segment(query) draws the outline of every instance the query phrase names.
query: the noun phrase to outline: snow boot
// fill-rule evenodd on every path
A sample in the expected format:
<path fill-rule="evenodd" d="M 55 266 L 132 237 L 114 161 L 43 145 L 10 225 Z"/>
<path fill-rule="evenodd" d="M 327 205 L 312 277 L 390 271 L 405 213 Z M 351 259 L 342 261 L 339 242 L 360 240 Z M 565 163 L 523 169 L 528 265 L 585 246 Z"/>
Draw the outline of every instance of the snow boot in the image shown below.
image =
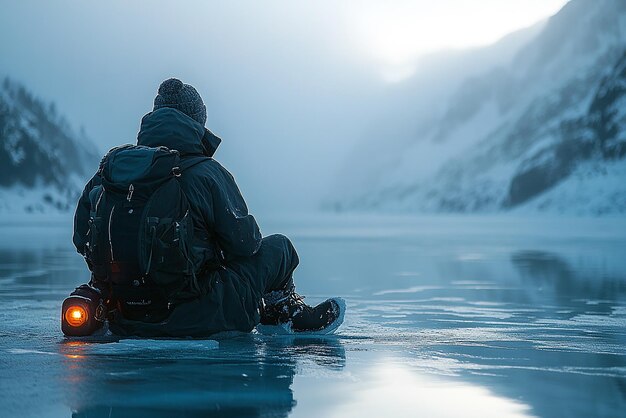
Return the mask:
<path fill-rule="evenodd" d="M 332 332 L 340 325 L 343 320 L 344 307 L 342 299 L 329 299 L 321 303 L 314 307 L 309 306 L 303 301 L 304 297 L 298 295 L 293 287 L 284 291 L 278 291 L 272 292 L 264 297 L 261 312 L 261 325 L 288 325 L 294 333 L 298 333 L 309 332 L 313 333 L 317 332 L 321 333 Z"/>

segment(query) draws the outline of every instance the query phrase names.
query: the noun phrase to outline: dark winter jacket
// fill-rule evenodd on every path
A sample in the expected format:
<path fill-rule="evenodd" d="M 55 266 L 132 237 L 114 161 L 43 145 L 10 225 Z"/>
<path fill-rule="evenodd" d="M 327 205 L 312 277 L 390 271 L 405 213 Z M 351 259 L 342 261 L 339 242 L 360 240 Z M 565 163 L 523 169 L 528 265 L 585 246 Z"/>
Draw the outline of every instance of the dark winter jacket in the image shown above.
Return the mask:
<path fill-rule="evenodd" d="M 254 217 L 248 213 L 248 209 L 232 175 L 212 157 L 221 140 L 200 124 L 181 112 L 170 108 L 162 108 L 143 116 L 137 144 L 151 147 L 162 146 L 178 150 L 181 155 L 181 168 L 186 160 L 203 156 L 208 158 L 184 171 L 180 179 L 180 184 L 190 203 L 194 225 L 194 246 L 203 250 L 207 264 L 218 265 L 221 254 L 227 259 L 253 256 L 260 247 L 262 237 Z M 234 329 L 245 331 L 252 329 L 258 320 L 256 305 L 257 295 L 247 294 L 251 291 L 233 282 L 226 283 L 222 280 L 220 285 L 214 287 L 211 295 L 205 295 L 216 310 L 219 304 L 221 311 L 210 311 L 210 307 L 203 306 L 201 312 L 190 307 L 201 302 L 197 300 L 176 309 L 189 312 L 184 324 L 169 324 L 162 333 L 166 335 L 202 335 L 223 330 Z M 79 253 L 84 254 L 90 207 L 89 192 L 102 181 L 97 173 L 87 184 L 78 203 L 74 221 L 74 243 Z M 125 323 L 128 329 L 133 328 L 128 333 L 150 335 L 152 332 L 141 332 L 142 325 L 120 319 L 120 323 Z M 206 282 L 220 282 L 219 276 L 223 272 L 213 271 L 207 273 Z M 214 318 L 205 317 L 212 314 Z"/>
<path fill-rule="evenodd" d="M 181 177 L 181 186 L 191 204 L 197 244 L 210 247 L 216 243 L 228 258 L 252 256 L 258 249 L 262 240 L 259 228 L 253 216 L 248 213 L 248 209 L 232 175 L 214 159 L 209 158 L 185 171 Z M 185 159 L 200 156 L 212 157 L 221 140 L 204 127 L 181 112 L 168 108 L 163 108 L 145 115 L 142 121 L 137 143 L 141 145 L 154 147 L 163 146 L 178 150 L 182 156 L 180 164 L 184 166 Z M 74 243 L 79 253 L 84 253 L 85 237 L 88 229 L 89 209 L 89 192 L 102 181 L 97 174 L 87 184 L 79 201 L 75 216 Z M 207 257 L 213 256 L 207 251 Z"/>

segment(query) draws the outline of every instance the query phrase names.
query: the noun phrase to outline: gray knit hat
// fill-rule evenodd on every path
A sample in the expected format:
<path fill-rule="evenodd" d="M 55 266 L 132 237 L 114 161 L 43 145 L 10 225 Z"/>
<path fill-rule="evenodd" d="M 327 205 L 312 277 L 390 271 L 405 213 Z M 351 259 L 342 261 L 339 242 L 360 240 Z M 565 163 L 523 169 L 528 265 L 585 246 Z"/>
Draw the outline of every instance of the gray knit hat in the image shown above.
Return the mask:
<path fill-rule="evenodd" d="M 176 109 L 184 113 L 204 126 L 206 119 L 206 108 L 201 97 L 194 87 L 184 83 L 178 79 L 174 78 L 170 78 L 162 82 L 158 90 L 158 93 L 154 100 L 154 106 L 153 111 L 164 107 Z"/>

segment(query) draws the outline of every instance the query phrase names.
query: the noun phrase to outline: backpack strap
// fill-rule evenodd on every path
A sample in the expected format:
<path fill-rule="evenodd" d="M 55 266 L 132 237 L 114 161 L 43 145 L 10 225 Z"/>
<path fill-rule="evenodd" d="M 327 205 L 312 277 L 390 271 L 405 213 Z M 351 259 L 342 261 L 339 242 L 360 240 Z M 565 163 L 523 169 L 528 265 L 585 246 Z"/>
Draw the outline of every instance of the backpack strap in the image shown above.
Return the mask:
<path fill-rule="evenodd" d="M 90 214 L 88 222 L 88 236 L 85 245 L 85 251 L 84 256 L 91 271 L 96 279 L 101 279 L 107 275 L 103 265 L 99 260 L 98 252 L 101 251 L 99 243 L 103 227 L 103 223 L 98 211 L 102 202 L 104 195 L 104 189 L 102 185 L 98 185 L 92 189 L 89 194 L 90 206 Z"/>

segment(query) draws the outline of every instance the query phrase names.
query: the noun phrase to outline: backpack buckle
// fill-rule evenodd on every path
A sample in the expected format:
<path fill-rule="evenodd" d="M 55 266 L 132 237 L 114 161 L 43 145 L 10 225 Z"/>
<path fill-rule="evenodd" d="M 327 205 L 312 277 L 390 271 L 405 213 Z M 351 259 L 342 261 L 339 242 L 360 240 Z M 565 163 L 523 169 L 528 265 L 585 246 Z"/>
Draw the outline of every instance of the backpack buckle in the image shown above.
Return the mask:
<path fill-rule="evenodd" d="M 174 176 L 176 177 L 180 177 L 182 172 L 179 166 L 174 166 L 171 171 Z"/>

